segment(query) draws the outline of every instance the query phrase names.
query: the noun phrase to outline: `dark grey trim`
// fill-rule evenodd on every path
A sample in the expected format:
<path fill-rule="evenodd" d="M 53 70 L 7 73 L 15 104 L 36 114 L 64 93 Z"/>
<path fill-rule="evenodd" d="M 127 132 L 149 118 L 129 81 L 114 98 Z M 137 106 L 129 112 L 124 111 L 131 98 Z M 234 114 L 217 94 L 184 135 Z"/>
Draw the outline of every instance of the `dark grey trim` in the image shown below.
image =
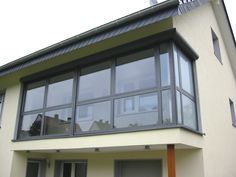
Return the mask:
<path fill-rule="evenodd" d="M 73 136 L 74 134 L 75 129 L 76 115 L 76 101 L 78 96 L 78 92 L 77 91 L 79 87 L 79 72 L 81 71 L 77 72 L 77 70 L 75 70 L 74 73 L 75 73 L 74 76 L 73 86 L 72 97 L 72 113 L 71 126 L 70 131 L 71 129 L 70 135 Z"/>
<path fill-rule="evenodd" d="M 5 96 L 6 90 L 1 90 L 0 93 L 1 98 L 2 96 L 2 100 L 0 101 L 2 101 L 1 105 L 0 118 L 0 127 L 1 129 L 1 125 L 3 116 L 2 117 L 4 108 Z"/>
<path fill-rule="evenodd" d="M 44 96 L 43 109 L 47 107 L 46 104 L 47 106 L 48 91 L 49 80 L 46 80 L 45 91 Z M 41 125 L 41 129 L 40 136 L 42 136 L 43 135 L 45 131 L 44 126 L 45 128 L 45 112 L 47 111 L 42 111 L 42 116 Z M 25 105 L 25 102 L 24 103 Z"/>
<path fill-rule="evenodd" d="M 0 67 L 0 76 L 3 76 L 13 72 L 16 72 L 30 66 L 56 57 L 73 51 L 86 46 L 117 36 L 122 34 L 148 25 L 153 24 L 173 16 L 178 15 L 178 11 L 177 7 L 179 3 L 178 0 L 169 0 L 164 2 L 137 12 L 109 23 L 93 29 L 81 34 L 58 43 L 46 48 L 34 53 L 21 58 L 17 60 L 7 64 Z"/>
<path fill-rule="evenodd" d="M 218 36 L 211 27 L 212 44 L 213 52 L 215 56 L 222 65 L 223 65 L 223 63 L 221 55 L 220 43 L 219 42 Z"/>
<path fill-rule="evenodd" d="M 232 124 L 235 128 L 236 126 L 236 119 L 235 108 L 234 103 L 230 98 L 229 101 L 231 114 Z"/>
<path fill-rule="evenodd" d="M 103 135 L 107 135 L 124 133 L 128 133 L 146 131 L 160 130 L 167 129 L 174 129 L 179 128 L 184 129 L 188 131 L 201 136 L 205 135 L 205 133 L 195 130 L 190 127 L 189 127 L 182 125 L 171 125 L 173 124 L 167 125 L 167 124 L 163 126 L 145 126 L 137 128 L 131 128 L 115 129 L 111 130 L 101 131 L 85 132 L 80 134 L 75 134 L 73 137 L 73 138 L 90 136 Z M 59 139 L 68 138 L 72 138 L 71 136 L 67 135 L 55 135 L 47 136 L 48 135 L 41 137 L 39 136 L 31 137 L 23 139 L 15 139 L 11 141 L 14 142 L 20 142 L 37 140 L 44 141 L 42 140 L 53 139 Z"/>
<path fill-rule="evenodd" d="M 0 76 L 4 76 L 11 73 L 19 71 L 27 67 L 43 62 L 47 60 L 52 60 L 58 56 L 66 54 L 79 49 L 104 40 L 110 38 L 117 36 L 136 29 L 156 23 L 160 22 L 162 20 L 179 15 L 186 13 L 208 2 L 208 0 L 196 0 L 192 2 L 186 3 L 179 5 L 178 0 L 169 0 L 164 2 L 163 2 L 132 14 L 109 23 L 93 29 L 86 32 L 63 41 L 41 50 L 34 53 L 26 56 L 7 64 L 0 67 Z M 225 10 L 226 14 L 227 14 L 226 8 Z"/>

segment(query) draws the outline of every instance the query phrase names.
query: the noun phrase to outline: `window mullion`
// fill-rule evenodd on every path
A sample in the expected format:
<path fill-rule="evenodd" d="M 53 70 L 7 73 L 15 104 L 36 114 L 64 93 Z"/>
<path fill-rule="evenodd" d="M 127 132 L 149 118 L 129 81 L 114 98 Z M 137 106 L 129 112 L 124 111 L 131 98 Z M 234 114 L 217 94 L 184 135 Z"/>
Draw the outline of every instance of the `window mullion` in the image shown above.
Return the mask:
<path fill-rule="evenodd" d="M 110 98 L 111 104 L 110 102 L 111 106 L 110 115 L 112 116 L 110 117 L 111 123 L 111 127 L 113 130 L 114 126 L 114 121 L 115 123 L 114 116 L 115 118 L 114 113 L 114 109 L 115 111 L 114 104 L 115 100 L 116 99 L 112 98 L 114 94 L 115 96 L 116 79 L 115 81 L 116 77 L 115 75 L 116 63 L 116 59 L 114 59 L 112 60 L 111 69 L 111 93 L 110 93 L 111 95 L 111 100 Z"/>
<path fill-rule="evenodd" d="M 45 89 L 44 100 L 43 104 L 43 108 L 44 112 L 43 110 L 42 115 L 41 128 L 40 135 L 41 137 L 44 133 L 44 129 L 45 119 L 45 111 L 47 104 L 48 90 L 49 83 L 49 79 L 46 80 Z"/>
<path fill-rule="evenodd" d="M 73 136 L 74 134 L 74 129 L 76 121 L 76 105 L 78 92 L 79 76 L 80 70 L 78 71 L 77 69 L 74 73 L 73 84 L 72 100 L 72 117 L 70 129 L 70 135 Z"/>
<path fill-rule="evenodd" d="M 173 45 L 174 45 L 172 41 L 169 45 L 168 50 L 169 55 L 170 59 L 169 61 L 170 63 L 170 73 L 171 85 L 171 89 L 172 97 L 171 95 L 172 99 L 171 97 L 172 103 L 172 114 L 173 122 L 171 123 L 177 124 L 178 120 L 177 122 L 177 107 L 176 90 L 176 80 L 175 73 L 174 58 L 173 49 L 174 51 Z"/>
<path fill-rule="evenodd" d="M 158 125 L 162 125 L 162 101 L 161 86 L 161 76 L 160 61 L 160 56 L 159 47 L 158 45 L 155 49 L 155 60 L 156 66 L 155 64 L 156 68 L 155 66 L 156 74 L 156 82 L 157 86 L 158 102 L 158 122 L 157 120 L 158 124 L 157 122 Z"/>

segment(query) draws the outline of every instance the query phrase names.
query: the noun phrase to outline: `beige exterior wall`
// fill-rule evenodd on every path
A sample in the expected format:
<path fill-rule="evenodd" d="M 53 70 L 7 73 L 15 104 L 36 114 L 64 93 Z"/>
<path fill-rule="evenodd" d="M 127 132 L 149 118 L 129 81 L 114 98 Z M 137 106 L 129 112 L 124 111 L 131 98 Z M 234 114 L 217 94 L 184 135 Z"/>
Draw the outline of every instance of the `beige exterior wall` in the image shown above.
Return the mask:
<path fill-rule="evenodd" d="M 200 103 L 201 115 L 203 131 L 207 136 L 204 136 L 203 151 L 205 173 L 205 177 L 236 177 L 236 170 L 235 166 L 236 162 L 236 155 L 235 151 L 236 143 L 236 129 L 232 125 L 231 115 L 229 105 L 229 98 L 233 100 L 236 104 L 236 83 L 225 46 L 222 37 L 221 32 L 218 27 L 214 13 L 210 4 L 208 4 L 194 10 L 187 14 L 174 18 L 174 27 L 176 27 L 178 31 L 196 51 L 200 57 L 196 62 Z M 219 39 L 222 59 L 223 65 L 218 61 L 214 54 L 211 33 L 211 27 L 215 32 Z"/>

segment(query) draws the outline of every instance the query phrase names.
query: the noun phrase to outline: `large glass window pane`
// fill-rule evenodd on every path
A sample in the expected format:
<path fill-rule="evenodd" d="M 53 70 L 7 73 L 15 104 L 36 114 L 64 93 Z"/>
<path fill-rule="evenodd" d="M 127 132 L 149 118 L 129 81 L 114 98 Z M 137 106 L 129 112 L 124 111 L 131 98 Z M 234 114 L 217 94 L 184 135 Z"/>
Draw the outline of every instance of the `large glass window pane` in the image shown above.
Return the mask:
<path fill-rule="evenodd" d="M 72 97 L 73 83 L 73 79 L 67 79 L 69 80 L 65 80 L 50 84 L 49 83 L 48 89 L 47 106 L 48 107 L 61 105 L 66 104 L 68 104 L 72 102 Z"/>
<path fill-rule="evenodd" d="M 182 95 L 183 113 L 183 119 L 184 125 L 185 125 L 194 129 L 198 128 L 197 127 L 196 115 L 195 104 L 193 101 L 184 95 Z"/>
<path fill-rule="evenodd" d="M 81 71 L 82 76 L 80 76 L 79 85 L 79 101 L 80 101 L 97 98 L 106 96 L 110 95 L 110 87 L 111 73 L 111 69 L 97 70 L 99 69 L 103 66 L 98 65 L 94 65 L 96 66 L 86 68 Z"/>
<path fill-rule="evenodd" d="M 119 58 L 117 61 L 118 66 L 116 68 L 116 93 L 122 93 L 127 92 L 144 89 L 151 88 L 156 86 L 155 68 L 155 64 L 154 55 L 152 50 L 148 50 L 150 51 L 141 52 L 123 57 Z M 137 61 L 136 59 L 142 59 Z M 129 62 L 131 63 L 126 63 Z"/>
<path fill-rule="evenodd" d="M 153 125 L 157 124 L 158 118 L 158 103 L 157 94 L 153 94 L 138 95 L 138 96 L 123 98 L 115 100 L 115 127 L 118 128 L 133 127 L 137 127 L 149 125 Z"/>
<path fill-rule="evenodd" d="M 39 109 L 43 108 L 44 94 L 45 90 L 45 86 L 42 86 L 40 87 L 27 90 L 26 94 L 25 105 L 24 111 L 30 111 Z"/>
<path fill-rule="evenodd" d="M 71 108 L 67 108 L 65 109 L 58 110 L 47 112 L 45 114 L 45 133 L 46 135 L 57 134 L 66 134 L 70 132 L 70 126 L 72 115 L 72 110 Z"/>
<path fill-rule="evenodd" d="M 40 113 L 36 114 L 28 115 L 23 116 L 22 124 L 20 132 L 20 138 L 24 138 L 32 136 L 36 136 L 40 135 L 41 127 L 42 118 L 42 114 Z"/>
<path fill-rule="evenodd" d="M 186 57 L 181 54 L 180 57 L 181 76 L 182 86 L 183 89 L 189 93 L 193 95 L 194 95 L 193 83 L 193 79 L 192 64 Z"/>
<path fill-rule="evenodd" d="M 172 110 L 172 106 L 171 91 L 169 90 L 164 90 L 166 91 L 162 91 L 162 110 L 163 122 L 164 124 L 168 124 L 173 122 Z"/>
<path fill-rule="evenodd" d="M 111 115 L 111 105 L 110 101 L 105 101 L 107 102 L 102 102 L 86 105 L 78 106 L 76 112 L 76 123 L 75 128 L 77 133 L 89 131 L 104 130 L 110 129 L 111 127 L 110 119 Z"/>
<path fill-rule="evenodd" d="M 160 47 L 160 58 L 161 74 L 161 84 L 162 86 L 166 86 L 170 85 L 170 65 L 168 49 L 168 45 L 164 44 L 163 43 Z"/>
<path fill-rule="evenodd" d="M 179 91 L 176 92 L 176 95 L 177 99 L 176 97 L 177 105 L 177 115 L 178 123 L 181 124 L 182 124 L 182 120 L 181 107 L 181 95 Z"/>
<path fill-rule="evenodd" d="M 177 50 L 174 45 L 174 54 L 173 52 L 174 56 L 174 61 L 175 75 L 175 79 L 176 85 L 178 88 L 180 84 L 179 83 L 179 68 L 178 59 Z"/>

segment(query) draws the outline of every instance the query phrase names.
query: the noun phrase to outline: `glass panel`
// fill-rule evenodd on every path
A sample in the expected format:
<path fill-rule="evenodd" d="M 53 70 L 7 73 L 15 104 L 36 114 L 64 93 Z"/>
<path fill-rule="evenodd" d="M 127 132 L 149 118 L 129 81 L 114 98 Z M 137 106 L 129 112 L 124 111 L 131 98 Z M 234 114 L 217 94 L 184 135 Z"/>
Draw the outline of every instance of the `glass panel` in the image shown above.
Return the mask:
<path fill-rule="evenodd" d="M 178 61 L 177 50 L 174 45 L 174 61 L 175 75 L 175 79 L 176 85 L 178 88 L 180 84 L 179 83 L 179 66 Z"/>
<path fill-rule="evenodd" d="M 45 90 L 45 86 L 41 86 L 43 87 L 34 88 L 34 89 L 27 90 L 26 95 L 25 106 L 24 111 L 30 111 L 43 108 L 44 94 Z"/>
<path fill-rule="evenodd" d="M 92 99 L 100 97 L 102 97 L 110 95 L 110 87 L 111 73 L 111 69 L 107 69 L 105 70 L 99 71 L 92 73 L 86 75 L 80 76 L 79 87 L 79 99 L 80 101 L 85 100 Z"/>
<path fill-rule="evenodd" d="M 182 120 L 181 109 L 181 96 L 179 91 L 176 92 L 176 95 L 177 99 L 176 97 L 177 105 L 177 113 L 178 123 L 181 124 L 182 124 Z"/>
<path fill-rule="evenodd" d="M 87 164 L 85 163 L 75 163 L 75 177 L 86 177 L 87 171 Z"/>
<path fill-rule="evenodd" d="M 72 97 L 73 83 L 73 79 L 68 79 L 70 80 L 66 80 L 50 84 L 49 83 L 48 89 L 47 106 L 48 107 L 61 105 L 66 104 L 68 104 L 72 102 Z"/>
<path fill-rule="evenodd" d="M 63 168 L 63 177 L 71 177 L 72 163 L 64 163 Z"/>
<path fill-rule="evenodd" d="M 27 168 L 26 177 L 39 177 L 39 163 L 35 162 L 28 162 L 27 164 Z"/>
<path fill-rule="evenodd" d="M 46 135 L 55 134 L 66 134 L 70 132 L 70 127 L 72 115 L 72 110 L 71 108 L 67 108 L 65 109 L 58 110 L 47 112 L 45 114 L 45 133 Z"/>
<path fill-rule="evenodd" d="M 37 114 L 27 115 L 23 116 L 22 124 L 20 132 L 20 138 L 25 138 L 31 136 L 36 136 L 40 135 L 41 128 L 42 114 L 41 113 Z"/>
<path fill-rule="evenodd" d="M 168 124 L 173 122 L 172 111 L 172 106 L 171 95 L 171 91 L 169 90 L 164 90 L 166 91 L 162 91 L 162 101 L 163 121 L 164 124 Z"/>
<path fill-rule="evenodd" d="M 193 95 L 194 95 L 193 84 L 193 78 L 192 65 L 190 61 L 182 55 L 180 55 L 180 60 L 181 72 L 182 88 L 189 93 Z"/>
<path fill-rule="evenodd" d="M 170 65 L 168 49 L 168 45 L 164 44 L 163 43 L 160 47 L 160 59 L 161 75 L 161 84 L 162 86 L 166 86 L 170 85 Z"/>
<path fill-rule="evenodd" d="M 144 89 L 151 88 L 156 86 L 155 69 L 155 63 L 153 53 L 152 53 L 151 57 L 150 54 L 145 56 L 146 55 L 143 56 L 141 52 L 139 54 L 143 57 L 142 60 L 134 61 L 130 63 L 126 64 L 124 64 L 123 65 L 124 61 L 119 61 L 122 60 L 127 59 L 126 62 L 132 60 L 130 59 L 134 60 L 135 59 L 131 57 L 138 57 L 138 55 L 132 55 L 120 58 L 117 61 L 118 64 L 122 64 L 116 67 L 116 93 L 122 93 L 127 92 Z"/>
<path fill-rule="evenodd" d="M 183 112 L 183 117 L 184 125 L 185 125 L 194 129 L 197 129 L 196 112 L 195 107 L 195 103 L 187 97 L 183 95 L 182 96 Z"/>
<path fill-rule="evenodd" d="M 110 119 L 111 115 L 110 110 L 111 112 L 111 105 L 110 101 L 105 101 L 107 102 L 103 102 L 86 105 L 80 106 L 77 107 L 76 114 L 76 123 L 75 128 L 77 133 L 82 132 L 88 131 L 105 130 L 110 129 L 111 127 Z"/>
<path fill-rule="evenodd" d="M 123 98 L 115 100 L 115 127 L 117 128 L 134 127 L 138 127 L 148 125 L 153 125 L 157 124 L 158 119 L 158 115 L 157 111 L 158 109 L 157 94 L 153 94 L 140 95 L 132 97 Z M 128 100 L 128 105 L 127 103 Z"/>

